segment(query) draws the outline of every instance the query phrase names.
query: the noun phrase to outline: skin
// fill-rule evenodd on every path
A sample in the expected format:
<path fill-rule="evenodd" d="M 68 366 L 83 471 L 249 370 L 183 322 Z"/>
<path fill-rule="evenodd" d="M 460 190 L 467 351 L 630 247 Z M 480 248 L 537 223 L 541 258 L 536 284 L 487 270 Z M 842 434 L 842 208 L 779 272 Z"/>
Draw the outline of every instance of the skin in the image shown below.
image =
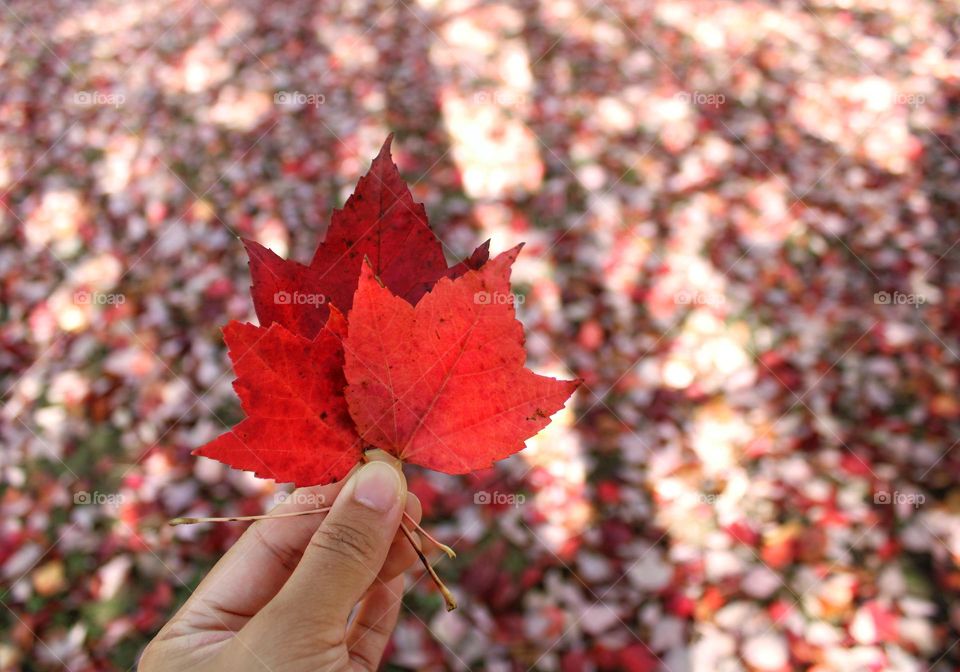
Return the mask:
<path fill-rule="evenodd" d="M 406 483 L 398 463 L 383 455 L 373 455 L 370 463 L 354 470 L 347 478 L 336 484 L 299 489 L 271 513 L 313 509 L 334 504 L 330 513 L 259 521 L 252 524 L 198 586 L 195 592 L 144 651 L 138 668 L 143 672 L 206 670 L 293 672 L 324 670 L 376 670 L 394 629 L 401 606 L 405 570 L 418 558 L 399 528 L 403 510 L 419 523 L 422 511 L 416 496 L 407 494 Z"/>

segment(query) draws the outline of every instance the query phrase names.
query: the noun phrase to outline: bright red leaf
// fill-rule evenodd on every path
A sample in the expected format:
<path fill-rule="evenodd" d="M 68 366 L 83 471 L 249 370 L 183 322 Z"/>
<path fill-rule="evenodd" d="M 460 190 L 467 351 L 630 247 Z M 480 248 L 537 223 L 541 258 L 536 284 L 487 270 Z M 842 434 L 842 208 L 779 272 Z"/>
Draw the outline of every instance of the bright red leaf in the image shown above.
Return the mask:
<path fill-rule="evenodd" d="M 510 269 L 519 251 L 519 246 L 486 263 L 480 270 L 470 271 L 455 280 L 443 279 L 414 306 L 379 283 L 372 266 L 364 264 L 344 342 L 347 404 L 363 440 L 405 461 L 448 473 L 465 473 L 486 467 L 524 448 L 524 441 L 548 424 L 550 416 L 562 407 L 579 383 L 540 376 L 524 368 L 523 327 L 516 319 L 509 281 Z"/>
<path fill-rule="evenodd" d="M 233 467 L 252 471 L 259 476 L 282 482 L 295 482 L 298 486 L 329 483 L 343 478 L 361 458 L 362 450 L 344 399 L 343 354 L 341 338 L 346 326 L 343 316 L 334 308 L 329 324 L 312 340 L 290 332 L 278 323 L 266 328 L 232 321 L 223 330 L 237 379 L 234 384 L 247 418 L 213 441 L 195 450 L 194 454 L 216 459 Z"/>

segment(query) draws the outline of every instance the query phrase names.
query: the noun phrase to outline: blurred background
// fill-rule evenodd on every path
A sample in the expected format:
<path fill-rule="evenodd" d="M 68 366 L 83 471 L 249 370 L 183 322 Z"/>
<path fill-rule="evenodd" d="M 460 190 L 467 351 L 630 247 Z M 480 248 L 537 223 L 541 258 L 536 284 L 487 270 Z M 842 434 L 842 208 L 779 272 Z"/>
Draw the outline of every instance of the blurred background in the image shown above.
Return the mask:
<path fill-rule="evenodd" d="M 240 418 L 219 328 L 230 319 L 254 320 L 246 259 L 237 235 L 251 238 L 304 262 L 389 132 L 397 133 L 393 154 L 454 261 L 490 237 L 494 253 L 527 241 L 515 273 L 531 366 L 543 373 L 581 376 L 586 384 L 527 450 L 487 472 L 464 478 L 407 470 L 431 530 L 461 554 L 437 566 L 462 605 L 449 615 L 431 582 L 415 572 L 388 658 L 392 670 L 947 671 L 960 664 L 959 348 L 960 5 L 922 0 L 701 1 L 551 0 L 492 1 L 0 0 L 0 600 L 0 667 L 4 670 L 130 670 L 143 647 L 243 529 L 242 524 L 169 529 L 171 516 L 260 514 L 288 490 L 188 454 Z"/>

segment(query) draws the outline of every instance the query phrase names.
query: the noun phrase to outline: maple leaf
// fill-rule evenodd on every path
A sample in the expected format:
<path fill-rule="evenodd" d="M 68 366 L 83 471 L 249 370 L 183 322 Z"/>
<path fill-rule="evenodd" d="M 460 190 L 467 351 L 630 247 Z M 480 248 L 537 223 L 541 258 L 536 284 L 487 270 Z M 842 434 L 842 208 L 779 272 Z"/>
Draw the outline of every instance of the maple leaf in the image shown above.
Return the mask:
<path fill-rule="evenodd" d="M 293 333 L 276 322 L 267 328 L 233 321 L 222 330 L 237 377 L 234 386 L 247 417 L 230 430 L 209 443 L 195 450 L 193 454 L 213 458 L 236 468 L 252 471 L 258 476 L 282 482 L 293 482 L 299 486 L 329 483 L 343 478 L 362 457 L 361 446 L 344 398 L 343 353 L 341 341 L 347 327 L 343 317 L 335 308 L 330 310 L 330 321 L 312 340 Z"/>
<path fill-rule="evenodd" d="M 561 408 L 580 383 L 539 376 L 525 368 L 523 327 L 516 319 L 509 281 L 510 269 L 519 252 L 520 246 L 455 279 L 443 278 L 414 306 L 377 281 L 374 265 L 364 264 L 348 322 L 348 332 L 343 344 L 345 354 L 346 400 L 362 440 L 405 461 L 450 474 L 465 473 L 486 467 L 524 448 L 524 441 L 548 424 L 550 416 Z"/>
<path fill-rule="evenodd" d="M 489 241 L 478 247 L 468 259 L 448 268 L 440 241 L 430 228 L 423 205 L 415 202 L 390 153 L 392 134 L 386 140 L 366 175 L 360 178 L 354 192 L 341 210 L 334 210 L 325 239 L 317 248 L 309 265 L 283 259 L 255 241 L 243 240 L 250 259 L 252 282 L 251 292 L 256 313 L 262 327 L 277 322 L 298 334 L 310 338 L 317 334 L 327 318 L 330 303 L 347 312 L 351 307 L 363 259 L 369 258 L 378 276 L 394 293 L 415 304 L 441 277 L 455 277 L 483 265 L 489 257 Z"/>

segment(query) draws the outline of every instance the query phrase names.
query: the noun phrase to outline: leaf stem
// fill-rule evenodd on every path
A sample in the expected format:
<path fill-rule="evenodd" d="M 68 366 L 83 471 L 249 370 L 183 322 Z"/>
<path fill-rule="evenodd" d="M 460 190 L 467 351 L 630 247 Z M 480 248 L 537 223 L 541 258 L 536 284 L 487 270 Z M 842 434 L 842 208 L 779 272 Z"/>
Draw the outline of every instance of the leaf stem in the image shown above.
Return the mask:
<path fill-rule="evenodd" d="M 221 522 L 240 522 L 292 517 L 330 512 L 332 507 L 282 513 L 231 517 L 181 517 L 170 520 L 169 525 L 174 526 L 191 524 Z M 448 611 L 456 610 L 457 604 L 453 595 L 437 574 L 405 525 L 402 521 L 399 528 L 403 533 L 443 597 Z M 455 559 L 456 555 L 452 548 L 440 542 L 420 526 L 405 510 L 402 514 L 420 534 L 438 547 L 451 558 Z M 362 455 L 363 462 L 369 462 L 366 454 Z"/>
<path fill-rule="evenodd" d="M 427 558 L 417 546 L 410 531 L 401 523 L 400 528 L 413 548 L 422 564 L 442 595 L 444 599 L 447 611 L 451 611 L 457 608 L 457 603 L 453 595 L 440 578 L 430 564 Z"/>
<path fill-rule="evenodd" d="M 224 522 L 240 522 L 292 517 L 330 512 L 332 506 L 323 508 L 275 514 L 268 514 L 232 517 L 181 517 L 170 520 L 167 524 L 174 526 L 203 523 Z M 422 528 L 405 510 L 403 516 L 424 536 L 437 546 L 451 558 L 455 559 L 456 555 L 452 548 L 440 542 Z"/>
<path fill-rule="evenodd" d="M 456 552 L 449 546 L 440 542 L 417 523 L 404 511 L 404 515 L 410 522 L 417 531 L 444 552 L 449 558 L 454 559 L 456 558 Z"/>
<path fill-rule="evenodd" d="M 181 517 L 170 520 L 168 524 L 172 526 L 214 522 L 229 522 L 252 521 L 279 518 L 291 517 L 329 512 L 332 507 L 325 507 L 323 508 L 283 513 L 233 517 L 207 517 L 203 518 L 189 517 Z"/>
<path fill-rule="evenodd" d="M 411 533 L 401 521 L 400 528 L 418 557 L 420 561 L 444 598 L 447 611 L 451 611 L 457 608 L 457 603 L 453 595 L 437 574 L 422 551 L 418 546 Z M 444 551 L 451 558 L 457 557 L 452 548 L 439 542 L 429 534 L 404 511 L 404 515 L 415 527 L 422 534 Z M 365 464 L 370 461 L 365 452 L 360 457 Z"/>

